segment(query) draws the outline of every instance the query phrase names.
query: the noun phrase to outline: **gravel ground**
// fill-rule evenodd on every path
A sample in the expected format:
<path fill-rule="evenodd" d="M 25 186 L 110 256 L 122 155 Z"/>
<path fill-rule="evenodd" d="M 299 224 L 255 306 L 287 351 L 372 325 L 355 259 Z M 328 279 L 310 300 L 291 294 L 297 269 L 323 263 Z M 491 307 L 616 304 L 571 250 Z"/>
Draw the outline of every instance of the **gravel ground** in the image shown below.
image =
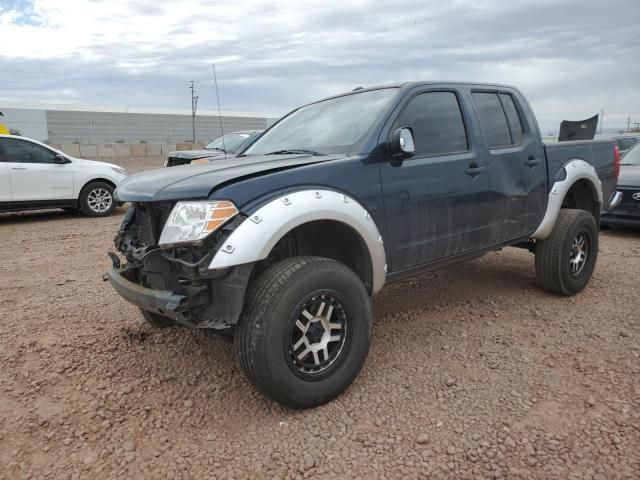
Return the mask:
<path fill-rule="evenodd" d="M 101 280 L 120 215 L 95 220 L 61 211 L 0 214 L 0 240 L 4 256 L 0 274 L 0 479 L 35 478 L 437 478 L 478 479 L 502 478 L 597 479 L 640 478 L 640 332 L 639 300 L 640 232 L 619 230 L 602 233 L 599 264 L 588 290 L 570 299 L 545 293 L 534 285 L 533 256 L 523 250 L 509 249 L 385 288 L 375 299 L 374 343 L 361 375 L 346 393 L 331 403 L 310 411 L 291 411 L 264 398 L 243 378 L 227 341 L 184 329 L 154 330 L 143 324 L 140 314 Z M 133 171 L 161 164 L 162 159 L 122 159 L 117 162 Z"/>

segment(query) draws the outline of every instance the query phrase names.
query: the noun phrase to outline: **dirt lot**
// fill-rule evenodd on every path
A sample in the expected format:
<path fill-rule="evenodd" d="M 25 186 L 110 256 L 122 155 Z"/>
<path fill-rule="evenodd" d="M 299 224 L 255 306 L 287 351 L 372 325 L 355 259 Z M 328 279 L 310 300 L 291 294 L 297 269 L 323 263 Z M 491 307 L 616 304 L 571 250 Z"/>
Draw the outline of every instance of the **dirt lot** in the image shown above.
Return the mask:
<path fill-rule="evenodd" d="M 0 214 L 0 242 L 3 252 L 0 285 L 0 479 L 33 478 L 393 478 L 466 478 L 640 479 L 640 232 L 618 230 L 602 234 L 599 264 L 587 292 L 569 299 L 545 293 L 534 285 L 533 256 L 523 250 L 510 249 L 385 288 L 375 299 L 374 343 L 361 376 L 342 397 L 312 411 L 290 411 L 264 398 L 243 378 L 227 342 L 184 329 L 154 330 L 143 324 L 140 314 L 101 280 L 120 215 L 94 220 L 61 211 Z M 160 159 L 118 161 L 133 171 L 161 163 Z"/>

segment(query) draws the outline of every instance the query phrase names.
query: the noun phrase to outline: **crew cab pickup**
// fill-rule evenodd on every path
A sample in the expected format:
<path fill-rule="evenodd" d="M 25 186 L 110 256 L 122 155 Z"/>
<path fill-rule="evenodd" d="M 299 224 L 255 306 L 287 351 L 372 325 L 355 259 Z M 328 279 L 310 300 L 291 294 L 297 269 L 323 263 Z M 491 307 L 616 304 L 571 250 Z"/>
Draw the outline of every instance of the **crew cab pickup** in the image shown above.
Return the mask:
<path fill-rule="evenodd" d="M 272 399 L 293 408 L 308 408 L 327 402 L 345 390 L 360 371 L 369 350 L 372 332 L 372 298 L 385 284 L 509 246 L 524 247 L 534 253 L 537 283 L 555 294 L 572 295 L 584 290 L 596 265 L 600 213 L 620 198 L 615 192 L 619 158 L 611 140 L 567 142 L 545 147 L 535 118 L 524 96 L 514 87 L 485 84 L 421 82 L 362 89 L 315 102 L 290 112 L 236 158 L 222 159 L 211 164 L 155 170 L 131 176 L 115 190 L 118 200 L 131 203 L 114 240 L 120 254 L 110 253 L 114 267 L 104 275 L 122 297 L 140 307 L 143 317 L 154 326 L 180 325 L 232 333 L 239 362 L 251 382 Z"/>

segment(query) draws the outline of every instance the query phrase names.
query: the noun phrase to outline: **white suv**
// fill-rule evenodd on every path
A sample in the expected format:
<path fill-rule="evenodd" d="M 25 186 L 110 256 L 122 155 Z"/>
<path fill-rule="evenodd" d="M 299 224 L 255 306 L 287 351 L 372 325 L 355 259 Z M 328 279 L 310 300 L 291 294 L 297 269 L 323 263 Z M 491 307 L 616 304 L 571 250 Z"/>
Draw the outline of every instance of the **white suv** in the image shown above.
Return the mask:
<path fill-rule="evenodd" d="M 10 211 L 49 208 L 80 209 L 84 214 L 94 217 L 109 215 L 117 206 L 112 193 L 117 185 L 128 176 L 124 168 L 108 163 L 75 158 L 49 146 L 28 138 L 10 135 L 0 135 L 0 211 Z"/>

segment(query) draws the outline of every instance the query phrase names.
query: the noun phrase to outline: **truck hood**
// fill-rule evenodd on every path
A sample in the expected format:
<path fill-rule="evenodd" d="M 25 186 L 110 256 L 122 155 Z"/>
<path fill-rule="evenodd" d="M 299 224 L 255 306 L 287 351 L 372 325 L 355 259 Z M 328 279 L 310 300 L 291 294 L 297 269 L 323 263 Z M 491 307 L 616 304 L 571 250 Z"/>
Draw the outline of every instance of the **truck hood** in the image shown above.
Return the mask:
<path fill-rule="evenodd" d="M 222 157 L 225 155 L 223 151 L 202 149 L 200 150 L 194 150 L 174 151 L 170 152 L 167 156 L 171 158 L 189 159 L 193 160 L 194 159 L 209 157 Z"/>
<path fill-rule="evenodd" d="M 224 183 L 251 175 L 277 170 L 289 169 L 311 164 L 325 162 L 342 158 L 342 155 L 326 155 L 320 156 L 290 154 L 286 155 L 250 156 L 222 159 L 212 163 L 200 165 L 189 165 L 152 170 L 138 173 L 129 177 L 118 186 L 115 192 L 117 200 L 123 202 L 145 202 L 207 198 L 213 189 Z"/>
<path fill-rule="evenodd" d="M 620 175 L 618 179 L 618 186 L 634 187 L 639 188 L 640 186 L 640 166 L 630 165 L 620 165 Z"/>

